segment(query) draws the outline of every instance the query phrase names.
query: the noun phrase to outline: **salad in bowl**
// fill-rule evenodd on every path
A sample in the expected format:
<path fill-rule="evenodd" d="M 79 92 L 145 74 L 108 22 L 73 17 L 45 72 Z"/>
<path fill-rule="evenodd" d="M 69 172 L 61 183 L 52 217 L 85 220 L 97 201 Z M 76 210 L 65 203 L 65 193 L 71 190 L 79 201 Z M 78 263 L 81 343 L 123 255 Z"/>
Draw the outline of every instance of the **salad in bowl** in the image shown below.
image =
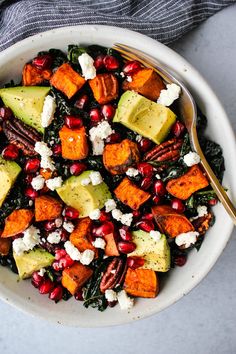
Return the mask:
<path fill-rule="evenodd" d="M 130 310 L 138 297 L 156 298 L 161 290 L 164 274 L 176 266 L 181 267 L 186 264 L 188 252 L 194 247 L 199 250 L 207 232 L 214 222 L 212 208 L 218 201 L 201 167 L 199 156 L 191 149 L 188 134 L 179 114 L 178 101 L 182 89 L 175 84 L 166 84 L 153 69 L 144 67 L 137 61 L 127 61 L 112 49 L 94 45 L 84 47 L 69 45 L 67 54 L 56 48 L 39 53 L 22 67 L 22 79 L 20 83 L 10 82 L 0 89 L 0 177 L 0 265 L 9 267 L 22 281 L 30 279 L 33 286 L 43 295 L 47 294 L 50 300 L 57 302 L 70 299 L 83 301 L 85 307 L 94 307 L 101 311 L 118 304 L 122 310 Z M 198 111 L 198 133 L 202 149 L 217 177 L 222 180 L 224 168 L 221 146 L 205 137 L 207 118 Z"/>

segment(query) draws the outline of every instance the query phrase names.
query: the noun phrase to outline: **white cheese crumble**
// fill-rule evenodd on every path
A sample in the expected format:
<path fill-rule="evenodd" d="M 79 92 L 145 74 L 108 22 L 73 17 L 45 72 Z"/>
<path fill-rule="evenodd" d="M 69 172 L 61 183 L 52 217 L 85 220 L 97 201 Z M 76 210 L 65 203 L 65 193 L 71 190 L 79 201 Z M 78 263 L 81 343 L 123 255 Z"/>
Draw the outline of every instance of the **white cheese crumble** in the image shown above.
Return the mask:
<path fill-rule="evenodd" d="M 189 167 L 193 166 L 194 165 L 199 163 L 200 161 L 200 157 L 196 152 L 192 152 L 193 151 L 189 152 L 189 153 L 185 155 L 183 159 L 185 164 Z"/>
<path fill-rule="evenodd" d="M 93 142 L 96 138 L 99 138 L 104 140 L 113 133 L 113 131 L 110 125 L 107 121 L 104 120 L 95 127 L 91 128 L 89 131 L 90 140 Z"/>
<path fill-rule="evenodd" d="M 64 245 L 66 251 L 68 255 L 69 255 L 72 260 L 79 261 L 81 258 L 81 254 L 77 248 L 69 241 L 66 241 Z"/>
<path fill-rule="evenodd" d="M 121 217 L 121 222 L 123 225 L 130 226 L 132 222 L 133 218 L 133 214 L 131 213 L 125 213 L 127 214 L 123 214 Z"/>
<path fill-rule="evenodd" d="M 117 301 L 117 295 L 115 291 L 111 289 L 107 289 L 105 292 L 105 297 L 108 302 L 112 302 Z"/>
<path fill-rule="evenodd" d="M 127 76 L 126 80 L 129 82 L 132 82 L 132 77 L 131 76 Z"/>
<path fill-rule="evenodd" d="M 60 231 L 56 230 L 56 231 L 50 233 L 47 238 L 47 241 L 52 244 L 58 244 L 61 240 L 61 236 Z"/>
<path fill-rule="evenodd" d="M 120 76 L 124 78 L 125 76 L 124 72 L 120 72 Z"/>
<path fill-rule="evenodd" d="M 115 209 L 116 207 L 116 203 L 114 199 L 108 199 L 105 203 L 105 212 L 107 212 L 107 213 Z"/>
<path fill-rule="evenodd" d="M 128 310 L 132 308 L 134 304 L 134 299 L 130 298 L 127 294 L 125 290 L 121 290 L 121 291 L 117 293 L 117 299 L 120 306 L 121 310 Z"/>
<path fill-rule="evenodd" d="M 138 169 L 136 169 L 131 167 L 127 169 L 129 170 L 126 171 L 126 175 L 130 177 L 134 177 L 138 175 L 139 173 Z"/>
<path fill-rule="evenodd" d="M 89 185 L 91 183 L 91 179 L 88 177 L 89 178 L 85 178 L 81 181 L 81 185 L 84 186 Z"/>
<path fill-rule="evenodd" d="M 61 227 L 63 222 L 62 219 L 63 218 L 59 218 L 55 219 L 55 225 L 57 228 Z"/>
<path fill-rule="evenodd" d="M 95 253 L 94 251 L 88 249 L 84 251 L 81 256 L 80 261 L 83 265 L 88 265 L 93 261 Z"/>
<path fill-rule="evenodd" d="M 95 248 L 105 249 L 106 243 L 104 239 L 100 237 L 98 237 L 98 239 L 97 237 L 93 243 L 92 241 L 92 243 Z"/>
<path fill-rule="evenodd" d="M 208 214 L 208 211 L 206 206 L 200 205 L 197 207 L 197 211 L 198 215 L 194 217 L 190 218 L 190 221 L 197 219 L 204 216 Z"/>
<path fill-rule="evenodd" d="M 42 278 L 46 272 L 45 268 L 41 268 L 38 272 L 38 273 Z"/>
<path fill-rule="evenodd" d="M 63 226 L 63 227 L 68 233 L 72 233 L 73 232 L 75 227 L 73 223 L 68 221 L 64 221 Z"/>
<path fill-rule="evenodd" d="M 51 178 L 46 181 L 46 185 L 50 190 L 54 191 L 56 189 L 61 187 L 63 182 L 62 177 L 58 176 L 60 177 L 57 177 Z"/>
<path fill-rule="evenodd" d="M 121 221 L 121 220 L 123 213 L 118 209 L 113 209 L 111 213 L 112 213 L 112 216 L 115 220 L 120 221 Z"/>
<path fill-rule="evenodd" d="M 92 142 L 93 155 L 98 156 L 98 155 L 102 155 L 104 150 L 105 145 L 104 141 L 100 138 L 96 137 Z"/>
<path fill-rule="evenodd" d="M 101 213 L 99 209 L 95 209 L 89 213 L 89 218 L 92 220 L 98 220 L 100 217 Z"/>
<path fill-rule="evenodd" d="M 40 235 L 40 230 L 35 227 L 32 224 L 29 228 L 24 231 L 23 236 L 22 238 L 15 239 L 12 244 L 14 252 L 18 255 L 21 255 L 23 252 L 31 250 L 37 245 L 39 244 L 40 240 L 39 233 Z"/>
<path fill-rule="evenodd" d="M 199 233 L 195 231 L 190 231 L 190 232 L 179 234 L 175 239 L 176 244 L 179 246 L 183 246 L 184 245 L 186 249 L 187 248 L 196 243 L 197 239 L 197 238 L 199 235 Z"/>
<path fill-rule="evenodd" d="M 153 241 L 157 241 L 158 242 L 161 238 L 161 233 L 158 231 L 151 230 L 150 232 L 150 236 L 155 240 Z"/>
<path fill-rule="evenodd" d="M 161 90 L 160 95 L 157 101 L 158 104 L 161 104 L 168 107 L 169 106 L 177 99 L 178 99 L 181 91 L 181 87 L 173 83 L 172 84 L 168 84 L 166 85 L 167 89 L 165 89 Z"/>
<path fill-rule="evenodd" d="M 48 95 L 44 98 L 43 110 L 41 114 L 41 124 L 43 128 L 44 128 L 48 127 L 51 123 L 54 117 L 55 112 L 56 108 L 56 104 L 55 100 L 52 96 Z"/>
<path fill-rule="evenodd" d="M 39 176 L 34 177 L 31 182 L 32 187 L 37 191 L 42 189 L 44 186 L 45 180 L 41 175 L 37 175 Z"/>
<path fill-rule="evenodd" d="M 78 57 L 78 60 L 82 70 L 82 75 L 84 76 L 85 80 L 92 79 L 96 77 L 96 69 L 93 64 L 94 64 L 94 61 L 92 57 L 86 53 L 84 53 Z"/>
<path fill-rule="evenodd" d="M 49 169 L 52 171 L 56 170 L 55 169 L 54 163 L 50 156 L 53 154 L 52 150 L 49 148 L 45 142 L 36 142 L 35 145 L 34 149 L 41 157 L 41 161 L 40 166 L 44 169 Z"/>
<path fill-rule="evenodd" d="M 90 179 L 92 184 L 93 185 L 95 186 L 101 184 L 103 181 L 103 179 L 100 173 L 101 172 L 96 171 L 92 171 L 89 176 Z"/>
<path fill-rule="evenodd" d="M 55 169 L 54 163 L 52 159 L 49 157 L 41 157 L 41 161 L 40 166 L 44 169 L 48 169 L 52 171 L 56 170 Z"/>

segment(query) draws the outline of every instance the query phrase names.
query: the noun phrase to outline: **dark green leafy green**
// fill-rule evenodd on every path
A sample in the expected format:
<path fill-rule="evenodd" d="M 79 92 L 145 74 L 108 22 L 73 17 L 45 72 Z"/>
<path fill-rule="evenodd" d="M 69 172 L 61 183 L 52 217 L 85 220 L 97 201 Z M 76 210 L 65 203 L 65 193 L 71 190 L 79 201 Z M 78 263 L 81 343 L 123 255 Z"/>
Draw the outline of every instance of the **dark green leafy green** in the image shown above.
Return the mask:
<path fill-rule="evenodd" d="M 218 198 L 213 190 L 205 190 L 207 191 L 203 191 L 197 192 L 190 197 L 186 202 L 186 209 L 192 212 L 196 212 L 197 207 L 200 205 L 208 205 L 208 202 L 213 199 Z"/>
<path fill-rule="evenodd" d="M 88 52 L 86 50 L 86 49 L 77 45 L 69 45 L 68 48 L 68 53 L 67 57 L 70 62 L 74 64 L 78 64 L 78 57 L 84 53 Z"/>
<path fill-rule="evenodd" d="M 162 178 L 165 183 L 171 179 L 177 178 L 181 176 L 187 172 L 188 168 L 185 166 L 178 165 L 180 166 L 175 166 L 169 167 L 166 171 L 166 173 L 164 177 Z"/>

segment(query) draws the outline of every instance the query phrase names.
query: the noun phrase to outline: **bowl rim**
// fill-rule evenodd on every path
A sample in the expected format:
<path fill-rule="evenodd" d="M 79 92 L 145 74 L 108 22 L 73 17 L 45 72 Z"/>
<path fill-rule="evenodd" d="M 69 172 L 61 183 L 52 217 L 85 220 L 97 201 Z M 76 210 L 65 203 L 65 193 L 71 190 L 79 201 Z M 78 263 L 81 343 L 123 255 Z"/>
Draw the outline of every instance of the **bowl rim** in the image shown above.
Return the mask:
<path fill-rule="evenodd" d="M 236 156 L 236 143 L 234 133 L 226 113 L 218 98 L 210 86 L 197 70 L 180 55 L 170 48 L 159 42 L 143 34 L 119 27 L 100 25 L 94 25 L 87 25 L 67 26 L 49 30 L 26 38 L 14 44 L 0 53 L 0 64 L 6 62 L 6 58 L 18 52 L 19 54 L 23 53 L 31 48 L 32 44 L 38 41 L 41 45 L 47 39 L 51 37 L 70 32 L 76 32 L 87 31 L 93 33 L 94 35 L 104 33 L 110 38 L 122 38 L 123 43 L 130 44 L 131 39 L 137 44 L 136 48 L 146 51 L 148 47 L 155 49 L 156 51 L 160 50 L 166 56 L 166 60 L 162 63 L 170 68 L 175 61 L 175 67 L 179 68 L 177 72 L 181 79 L 189 78 L 189 75 L 193 75 L 195 81 L 200 81 L 210 98 L 217 106 L 217 108 L 220 112 L 221 120 L 223 120 L 228 139 L 231 143 L 231 148 Z M 99 324 L 99 320 L 91 326 L 96 327 L 100 327 L 124 324 L 136 320 L 151 316 L 163 310 L 176 302 L 197 286 L 208 273 L 214 265 L 226 246 L 229 240 L 234 226 L 232 222 L 228 222 L 227 229 L 224 235 L 224 240 L 218 251 L 211 255 L 210 260 L 204 270 L 201 269 L 198 274 L 175 295 L 164 301 L 159 311 L 154 307 L 145 311 L 145 307 L 139 316 L 122 319 L 122 315 L 118 321 L 112 319 L 109 323 Z M 28 307 L 25 301 L 19 301 L 18 296 L 12 297 L 9 291 L 0 285 L 0 299 L 24 312 L 50 321 L 71 326 L 88 327 L 92 325 L 85 323 L 66 320 L 61 323 L 54 318 L 49 316 L 47 318 L 34 308 Z M 236 197 L 236 181 L 231 186 L 231 191 Z M 158 59 L 158 55 L 154 56 Z M 236 162 L 233 164 L 236 166 Z"/>

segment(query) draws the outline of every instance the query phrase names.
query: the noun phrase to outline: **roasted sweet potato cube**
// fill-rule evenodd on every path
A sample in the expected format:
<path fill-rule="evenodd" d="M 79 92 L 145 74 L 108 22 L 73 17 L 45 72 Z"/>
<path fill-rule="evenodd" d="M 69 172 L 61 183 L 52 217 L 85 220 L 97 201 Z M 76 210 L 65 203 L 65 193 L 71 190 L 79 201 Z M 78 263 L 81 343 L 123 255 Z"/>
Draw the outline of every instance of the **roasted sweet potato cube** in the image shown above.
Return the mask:
<path fill-rule="evenodd" d="M 34 66 L 31 64 L 26 64 L 23 69 L 22 76 L 22 82 L 23 86 L 35 86 L 40 84 L 46 81 L 50 80 L 50 79 L 52 75 L 52 71 L 50 70 L 42 70 L 38 69 Z"/>
<path fill-rule="evenodd" d="M 1 236 L 3 238 L 11 237 L 23 232 L 24 231 L 28 228 L 34 216 L 34 212 L 32 210 L 26 209 L 16 209 L 18 210 L 14 210 L 6 219 L 5 222 L 5 226 Z"/>
<path fill-rule="evenodd" d="M 62 275 L 62 285 L 73 295 L 85 284 L 92 275 L 93 273 L 92 269 L 80 263 L 73 263 L 72 267 L 64 269 Z"/>
<path fill-rule="evenodd" d="M 108 171 L 114 175 L 118 174 L 122 174 L 126 172 L 130 166 L 137 164 L 139 162 L 140 156 L 137 144 L 129 139 L 125 139 L 119 143 L 111 144 L 106 144 L 103 154 L 103 162 L 105 167 Z"/>
<path fill-rule="evenodd" d="M 81 87 L 85 84 L 86 80 L 74 70 L 72 68 L 68 63 L 63 63 L 57 70 L 53 75 L 50 81 L 51 85 L 58 89 L 60 91 L 64 93 L 69 99 L 73 96 L 74 96 L 77 91 L 81 89 Z"/>
<path fill-rule="evenodd" d="M 106 256 L 119 256 L 120 254 L 117 247 L 115 235 L 112 233 L 104 236 L 105 242 L 106 240 L 105 252 Z"/>
<path fill-rule="evenodd" d="M 139 269 L 133 270 L 130 268 L 128 268 L 125 279 L 124 284 L 124 288 L 127 293 L 133 296 L 137 297 L 152 298 L 156 297 L 159 291 L 159 283 L 157 275 L 154 270 L 146 269 Z"/>
<path fill-rule="evenodd" d="M 167 184 L 166 188 L 169 193 L 179 199 L 184 200 L 188 199 L 193 193 L 203 188 L 208 187 L 209 183 L 207 179 L 201 170 L 199 166 L 200 165 L 193 165 L 188 171 L 188 172 L 181 176 L 177 178 L 170 180 Z"/>
<path fill-rule="evenodd" d="M 61 138 L 62 152 L 62 156 L 64 159 L 77 160 L 83 159 L 87 157 L 89 148 L 88 149 L 88 144 L 87 140 L 86 131 L 84 127 L 82 127 L 78 129 L 70 129 L 64 125 L 59 132 L 60 140 Z"/>
<path fill-rule="evenodd" d="M 140 94 L 149 99 L 155 101 L 159 98 L 160 94 L 160 90 L 165 89 L 165 86 L 162 80 L 158 74 L 152 69 L 148 68 L 145 68 L 140 70 L 132 76 L 132 80 L 131 82 L 127 81 L 124 81 L 122 86 L 123 90 L 131 90 L 135 91 Z"/>
<path fill-rule="evenodd" d="M 85 217 L 78 220 L 77 224 L 73 232 L 71 233 L 70 238 L 71 243 L 81 252 L 85 251 L 87 249 L 94 250 L 96 257 L 98 253 L 96 248 L 92 245 L 91 232 L 92 221 L 89 217 Z"/>
<path fill-rule="evenodd" d="M 136 210 L 151 197 L 150 193 L 144 191 L 138 187 L 126 177 L 122 180 L 122 181 L 117 187 L 114 191 L 115 194 L 118 199 L 123 203 L 129 206 L 131 209 Z"/>
<path fill-rule="evenodd" d="M 100 104 L 105 104 L 117 98 L 118 96 L 118 81 L 116 77 L 113 74 L 109 73 L 105 73 L 103 74 L 99 74 L 93 79 L 89 80 L 89 84 L 93 92 L 94 97 L 98 102 Z"/>
<path fill-rule="evenodd" d="M 62 209 L 62 204 L 60 201 L 53 197 L 47 195 L 43 195 L 38 197 L 35 199 L 35 219 L 38 223 L 39 221 L 52 220 L 57 218 L 61 215 Z"/>
<path fill-rule="evenodd" d="M 5 256 L 9 254 L 10 249 L 12 240 L 8 238 L 0 238 L 0 254 L 1 256 Z"/>

